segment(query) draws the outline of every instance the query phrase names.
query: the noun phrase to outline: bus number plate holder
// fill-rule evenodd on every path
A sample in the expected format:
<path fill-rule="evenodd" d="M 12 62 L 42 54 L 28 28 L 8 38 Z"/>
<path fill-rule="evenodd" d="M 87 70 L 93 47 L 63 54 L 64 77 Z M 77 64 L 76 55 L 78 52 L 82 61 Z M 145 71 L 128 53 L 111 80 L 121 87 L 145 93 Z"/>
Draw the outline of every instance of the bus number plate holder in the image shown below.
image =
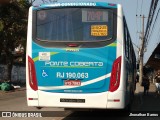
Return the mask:
<path fill-rule="evenodd" d="M 65 80 L 64 83 L 65 86 L 80 86 L 81 85 L 81 81 L 79 80 Z"/>
<path fill-rule="evenodd" d="M 60 102 L 67 102 L 80 103 L 85 103 L 85 99 L 68 99 L 62 98 L 61 97 Z"/>

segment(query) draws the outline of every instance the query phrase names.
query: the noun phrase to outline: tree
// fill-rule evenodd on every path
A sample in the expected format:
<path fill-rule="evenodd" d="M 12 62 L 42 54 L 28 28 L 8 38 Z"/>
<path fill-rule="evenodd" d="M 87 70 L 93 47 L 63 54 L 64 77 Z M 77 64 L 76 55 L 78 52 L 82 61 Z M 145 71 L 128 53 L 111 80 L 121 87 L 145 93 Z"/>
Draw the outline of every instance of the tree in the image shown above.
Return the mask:
<path fill-rule="evenodd" d="M 17 0 L 15 1 L 11 1 L 7 4 L 3 4 L 1 5 L 0 14 L 0 53 L 4 53 L 6 60 L 5 62 L 7 66 L 7 74 L 8 72 L 7 80 L 11 80 L 11 73 L 13 62 L 13 52 L 16 47 L 20 44 L 25 44 L 27 29 L 27 25 L 28 9 L 31 4 L 31 2 L 24 0 Z"/>
<path fill-rule="evenodd" d="M 0 0 L 0 4 L 6 4 L 10 2 L 12 0 Z"/>
<path fill-rule="evenodd" d="M 7 74 L 8 72 L 7 80 L 11 81 L 11 74 L 13 63 L 13 52 L 16 47 L 20 44 L 23 45 L 23 46 L 25 50 L 26 45 L 27 27 L 28 11 L 29 7 L 37 0 L 0 0 L 0 58 L 3 52 L 3 56 L 5 56 L 5 61 L 4 61 L 7 66 Z M 25 59 L 25 55 L 24 53 L 24 57 Z"/>

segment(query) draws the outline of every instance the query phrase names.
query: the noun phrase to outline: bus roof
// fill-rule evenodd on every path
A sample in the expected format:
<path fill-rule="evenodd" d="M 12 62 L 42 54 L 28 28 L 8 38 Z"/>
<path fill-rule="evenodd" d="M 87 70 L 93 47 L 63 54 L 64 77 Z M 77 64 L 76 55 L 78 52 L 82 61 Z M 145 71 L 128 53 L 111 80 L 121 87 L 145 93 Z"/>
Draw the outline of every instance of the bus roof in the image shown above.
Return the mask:
<path fill-rule="evenodd" d="M 51 8 L 68 7 L 92 7 L 97 6 L 95 7 L 110 8 L 117 8 L 118 4 L 109 3 L 105 2 L 89 2 L 85 1 L 83 2 L 56 2 L 44 4 L 42 4 L 38 6 L 33 6 L 34 10 L 44 9 Z"/>

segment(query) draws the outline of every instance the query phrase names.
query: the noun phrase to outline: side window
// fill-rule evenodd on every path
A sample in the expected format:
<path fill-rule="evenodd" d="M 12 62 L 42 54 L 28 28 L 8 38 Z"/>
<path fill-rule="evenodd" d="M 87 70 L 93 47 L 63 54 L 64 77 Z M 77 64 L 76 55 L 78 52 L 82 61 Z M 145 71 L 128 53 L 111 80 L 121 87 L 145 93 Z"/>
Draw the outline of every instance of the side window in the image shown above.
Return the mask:
<path fill-rule="evenodd" d="M 124 26 L 125 24 L 124 28 L 125 38 L 125 54 L 128 59 L 129 57 L 129 44 L 128 33 L 127 28 L 125 23 Z"/>
<path fill-rule="evenodd" d="M 129 40 L 128 38 L 129 43 L 128 47 L 129 53 L 129 59 L 131 62 L 131 40 L 129 35 Z"/>
<path fill-rule="evenodd" d="M 133 47 L 131 43 L 131 54 L 130 52 L 131 59 L 131 63 L 133 63 Z"/>

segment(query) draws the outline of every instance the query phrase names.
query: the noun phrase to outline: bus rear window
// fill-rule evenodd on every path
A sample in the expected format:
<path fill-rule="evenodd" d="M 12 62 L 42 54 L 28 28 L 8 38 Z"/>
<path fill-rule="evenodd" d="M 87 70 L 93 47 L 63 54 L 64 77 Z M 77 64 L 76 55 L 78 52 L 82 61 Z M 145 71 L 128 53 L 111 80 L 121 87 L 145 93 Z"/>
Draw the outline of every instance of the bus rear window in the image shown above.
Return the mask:
<path fill-rule="evenodd" d="M 36 28 L 36 38 L 40 40 L 55 41 L 73 41 L 77 42 L 86 41 L 92 42 L 93 41 L 101 41 L 110 40 L 113 36 L 113 14 L 112 10 L 107 9 L 89 8 L 63 8 L 59 9 L 55 9 L 41 10 L 37 11 Z"/>

